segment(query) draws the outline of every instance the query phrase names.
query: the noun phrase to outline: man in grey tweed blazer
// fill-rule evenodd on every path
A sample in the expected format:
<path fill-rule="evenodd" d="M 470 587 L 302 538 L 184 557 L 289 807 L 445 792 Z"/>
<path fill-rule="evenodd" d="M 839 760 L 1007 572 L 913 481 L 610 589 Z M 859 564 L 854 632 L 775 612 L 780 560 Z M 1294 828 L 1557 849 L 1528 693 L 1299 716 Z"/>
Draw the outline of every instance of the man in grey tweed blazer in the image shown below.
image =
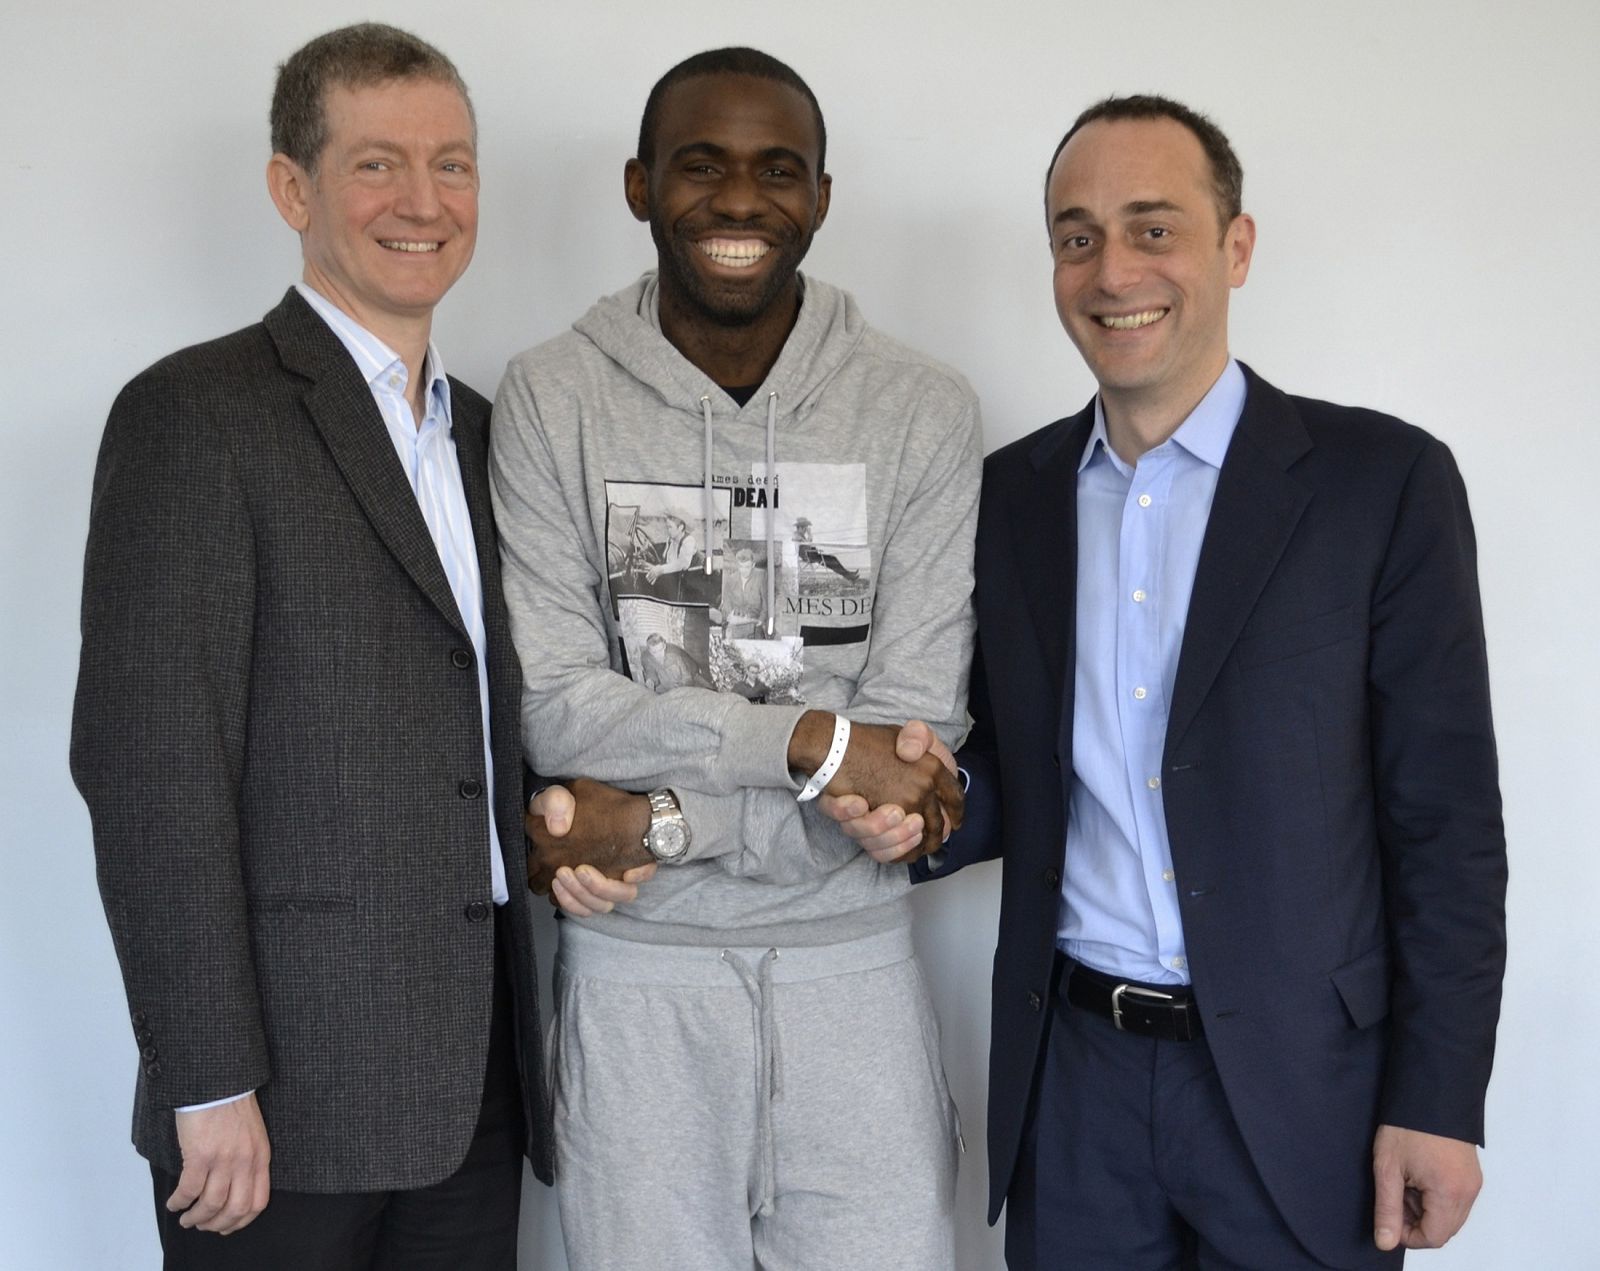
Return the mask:
<path fill-rule="evenodd" d="M 166 358 L 133 380 L 112 408 L 96 473 L 83 595 L 83 649 L 73 727 L 72 771 L 92 813 L 100 888 L 123 974 L 139 1061 L 132 1139 L 151 1166 L 167 1267 L 514 1267 L 523 1153 L 548 1182 L 549 1144 L 522 817 L 518 665 L 508 630 L 486 480 L 487 401 L 445 375 L 429 338 L 432 308 L 470 261 L 476 230 L 475 124 L 461 78 L 439 51 L 396 29 L 362 24 L 314 40 L 279 69 L 268 189 L 304 247 L 304 280 L 258 325 Z"/>

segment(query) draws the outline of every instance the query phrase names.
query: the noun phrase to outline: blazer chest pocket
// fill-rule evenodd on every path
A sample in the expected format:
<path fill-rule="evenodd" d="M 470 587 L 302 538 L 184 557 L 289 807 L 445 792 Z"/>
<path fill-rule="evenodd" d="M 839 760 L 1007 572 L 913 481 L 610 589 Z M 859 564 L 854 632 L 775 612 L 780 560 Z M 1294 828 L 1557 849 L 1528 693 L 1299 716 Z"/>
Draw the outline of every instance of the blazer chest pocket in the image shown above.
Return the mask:
<path fill-rule="evenodd" d="M 1390 1011 L 1390 972 L 1387 946 L 1379 946 L 1331 972 L 1330 977 L 1355 1028 L 1364 1029 L 1384 1019 Z"/>
<path fill-rule="evenodd" d="M 1310 618 L 1259 632 L 1247 629 L 1237 642 L 1235 655 L 1240 666 L 1246 668 L 1277 662 L 1348 640 L 1361 632 L 1361 624 L 1355 605 L 1351 605 Z"/>

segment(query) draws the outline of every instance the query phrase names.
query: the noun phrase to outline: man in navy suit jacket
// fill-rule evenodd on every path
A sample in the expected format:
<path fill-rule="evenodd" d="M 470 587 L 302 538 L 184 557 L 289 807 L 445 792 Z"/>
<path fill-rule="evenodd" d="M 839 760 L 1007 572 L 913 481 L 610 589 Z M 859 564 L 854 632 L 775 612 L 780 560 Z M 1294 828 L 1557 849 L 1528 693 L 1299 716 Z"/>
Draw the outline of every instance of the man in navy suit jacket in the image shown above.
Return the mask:
<path fill-rule="evenodd" d="M 971 777 L 964 827 L 920 874 L 939 877 L 983 856 L 1004 856 L 1004 889 L 994 977 L 989 1130 L 991 1222 L 1008 1205 L 1007 1262 L 1021 1268 L 1392 1267 L 1412 1248 L 1443 1244 L 1463 1223 L 1481 1182 L 1477 1159 L 1503 972 L 1505 860 L 1472 527 L 1455 462 L 1441 443 L 1394 418 L 1284 395 L 1228 356 L 1227 300 L 1248 274 L 1256 227 L 1240 210 L 1242 175 L 1229 143 L 1210 121 L 1165 98 L 1107 99 L 1082 115 L 1052 158 L 1046 200 L 1058 314 L 1101 389 L 1091 406 L 991 455 L 985 466 L 976 569 L 980 651 L 972 682 L 974 733 L 958 758 Z M 875 856 L 893 857 L 921 833 L 920 820 L 843 799 L 832 808 Z M 911 724 L 901 745 L 918 752 L 928 736 Z"/>

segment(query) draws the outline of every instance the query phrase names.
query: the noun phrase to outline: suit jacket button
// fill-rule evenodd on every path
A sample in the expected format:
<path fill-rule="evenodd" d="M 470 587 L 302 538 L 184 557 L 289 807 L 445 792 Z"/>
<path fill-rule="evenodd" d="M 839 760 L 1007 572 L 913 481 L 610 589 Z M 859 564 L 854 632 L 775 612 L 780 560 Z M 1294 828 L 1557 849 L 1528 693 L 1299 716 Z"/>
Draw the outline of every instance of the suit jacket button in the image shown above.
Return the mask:
<path fill-rule="evenodd" d="M 135 1033 L 135 1042 L 142 1048 L 150 1045 L 153 1040 L 153 1033 L 147 1028 L 140 1028 Z"/>
<path fill-rule="evenodd" d="M 474 923 L 481 923 L 489 917 L 490 907 L 485 901 L 472 901 L 465 907 L 464 913 L 468 921 Z"/>
<path fill-rule="evenodd" d="M 141 1052 L 143 1058 L 147 1061 L 155 1061 L 158 1056 L 158 1049 L 153 1045 L 146 1045 Z"/>
<path fill-rule="evenodd" d="M 1059 889 L 1061 882 L 1061 875 L 1059 870 L 1053 866 L 1044 870 L 1044 882 L 1047 888 L 1053 891 Z"/>
<path fill-rule="evenodd" d="M 163 1070 L 160 1061 L 150 1061 L 144 1065 L 144 1071 L 147 1076 L 153 1078 L 159 1077 Z"/>
<path fill-rule="evenodd" d="M 468 778 L 459 783 L 458 792 L 463 799 L 473 800 L 479 798 L 483 792 L 483 785 L 475 779 Z"/>
<path fill-rule="evenodd" d="M 1042 999 L 1040 994 L 1034 991 L 1030 991 L 1027 998 L 1030 1009 L 1036 1012 L 1040 1011 L 1042 1007 Z"/>
<path fill-rule="evenodd" d="M 472 654 L 465 649 L 458 648 L 451 652 L 450 657 L 451 663 L 455 668 L 464 670 L 472 667 Z"/>
<path fill-rule="evenodd" d="M 131 1022 L 135 1028 L 143 1028 L 147 1023 L 147 1014 L 141 1010 L 135 1010 L 131 1016 Z"/>

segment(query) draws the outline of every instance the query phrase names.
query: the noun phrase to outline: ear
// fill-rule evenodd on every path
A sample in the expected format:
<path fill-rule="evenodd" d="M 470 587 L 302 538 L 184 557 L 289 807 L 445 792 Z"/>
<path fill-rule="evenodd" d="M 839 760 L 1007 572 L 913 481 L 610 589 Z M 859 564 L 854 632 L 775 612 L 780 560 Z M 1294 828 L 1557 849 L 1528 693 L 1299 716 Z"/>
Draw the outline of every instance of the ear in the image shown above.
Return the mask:
<path fill-rule="evenodd" d="M 644 164 L 637 158 L 631 158 L 625 163 L 624 178 L 625 197 L 631 212 L 640 222 L 649 221 L 649 174 Z"/>
<path fill-rule="evenodd" d="M 1241 213 L 1229 226 L 1224 242 L 1224 248 L 1228 261 L 1230 287 L 1239 288 L 1245 283 L 1253 253 L 1256 235 L 1256 227 L 1253 218 L 1247 214 Z"/>
<path fill-rule="evenodd" d="M 275 153 L 268 162 L 266 174 L 269 193 L 275 206 L 286 223 L 298 233 L 304 233 L 310 222 L 309 206 L 311 191 L 311 177 L 296 161 L 281 153 Z"/>
<path fill-rule="evenodd" d="M 812 227 L 813 231 L 821 227 L 826 218 L 829 209 L 831 198 L 831 174 L 825 173 L 818 179 L 818 195 L 817 208 Z"/>

